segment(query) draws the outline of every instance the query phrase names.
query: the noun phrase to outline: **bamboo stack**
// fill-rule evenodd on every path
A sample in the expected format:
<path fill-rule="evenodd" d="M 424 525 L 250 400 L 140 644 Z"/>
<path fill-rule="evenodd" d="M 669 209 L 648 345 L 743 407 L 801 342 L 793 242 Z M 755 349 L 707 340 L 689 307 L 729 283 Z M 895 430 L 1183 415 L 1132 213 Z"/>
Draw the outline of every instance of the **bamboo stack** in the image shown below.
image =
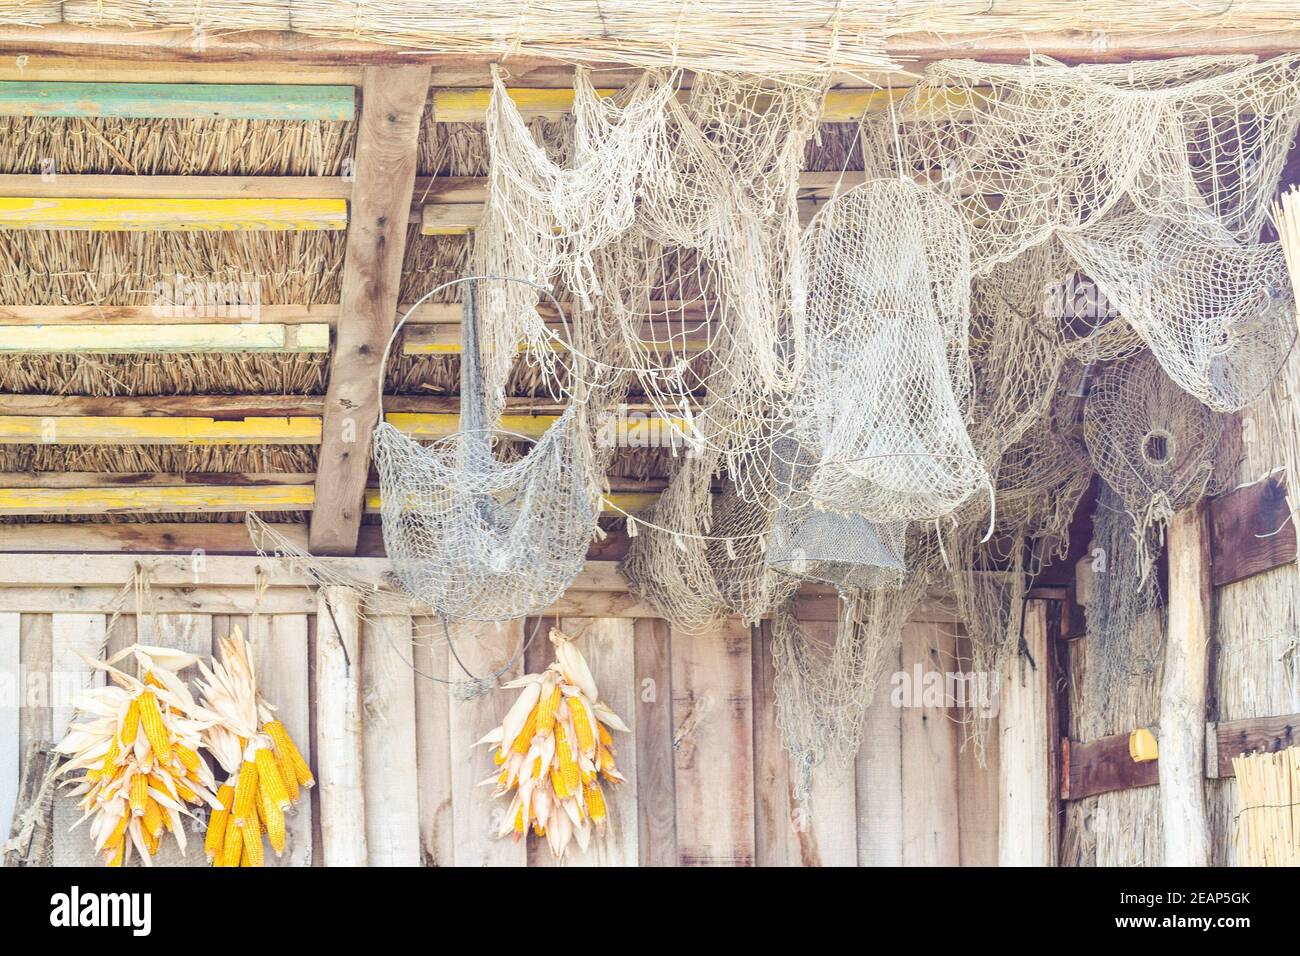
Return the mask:
<path fill-rule="evenodd" d="M 1239 866 L 1300 866 L 1300 748 L 1294 747 L 1278 752 L 1242 755 L 1232 759 L 1238 787 L 1239 801 L 1236 828 L 1236 859 Z"/>

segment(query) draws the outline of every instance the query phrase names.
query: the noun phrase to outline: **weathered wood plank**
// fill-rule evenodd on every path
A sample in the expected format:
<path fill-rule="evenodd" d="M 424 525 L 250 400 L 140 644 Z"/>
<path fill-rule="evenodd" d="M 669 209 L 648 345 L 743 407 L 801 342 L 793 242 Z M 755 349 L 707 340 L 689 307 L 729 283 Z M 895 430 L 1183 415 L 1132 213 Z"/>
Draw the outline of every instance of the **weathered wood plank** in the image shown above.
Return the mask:
<path fill-rule="evenodd" d="M 903 851 L 904 866 L 956 866 L 960 864 L 959 819 L 957 787 L 958 730 L 948 715 L 951 704 L 942 676 L 952 671 L 956 659 L 954 631 L 950 625 L 910 623 L 903 628 L 902 668 L 910 676 L 912 700 L 907 701 L 902 713 Z M 938 677 L 937 690 L 926 689 Z"/>
<path fill-rule="evenodd" d="M 415 701 L 415 676 L 411 668 L 412 624 L 410 616 L 382 616 L 368 622 L 363 657 L 362 700 L 365 714 L 364 735 L 367 846 L 370 866 L 419 866 L 421 854 L 417 760 Z"/>
<path fill-rule="evenodd" d="M 491 788 L 477 785 L 495 772 L 488 748 L 473 746 L 481 737 L 500 724 L 518 692 L 498 689 L 472 700 L 452 700 L 450 704 L 450 742 L 454 840 L 453 861 L 456 866 L 525 866 L 527 859 L 526 843 L 495 837 L 508 804 L 503 800 L 493 800 Z M 523 622 L 515 621 L 498 628 L 489 624 L 455 624 L 450 627 L 457 657 L 475 677 L 486 677 L 505 666 L 515 652 L 523 633 Z M 449 658 L 447 669 L 452 680 L 463 681 L 468 677 L 454 659 Z M 522 660 L 501 677 L 502 683 L 519 674 Z"/>
<path fill-rule="evenodd" d="M 80 655 L 95 659 L 100 657 L 106 637 L 106 619 L 104 614 L 54 614 L 51 623 L 51 662 L 53 681 L 51 702 L 52 738 L 56 743 L 63 737 L 75 713 L 75 701 L 86 688 L 103 685 L 104 673 L 89 668 Z M 74 798 L 62 790 L 53 801 L 53 866 L 85 866 L 99 863 L 83 830 L 70 832 L 72 826 L 81 816 Z"/>
<path fill-rule="evenodd" d="M 355 90 L 352 86 L 168 83 L 35 82 L 5 81 L 0 83 L 0 115 L 74 117 L 351 121 L 355 111 Z"/>
<path fill-rule="evenodd" d="M 454 861 L 454 846 L 449 696 L 446 683 L 448 655 L 442 640 L 440 620 L 424 616 L 414 620 L 416 639 L 412 657 L 415 668 L 415 717 L 417 750 L 416 765 L 418 781 L 420 840 L 422 863 L 429 866 L 451 866 Z"/>
<path fill-rule="evenodd" d="M 67 353 L 71 354 L 204 353 L 324 353 L 329 351 L 329 326 L 324 324 L 283 325 L 275 323 L 248 322 L 244 324 L 171 324 L 139 325 L 40 325 L 0 326 L 0 354 Z"/>
<path fill-rule="evenodd" d="M 114 487 L 110 486 L 78 488 L 0 487 L 0 515 L 190 513 L 289 511 L 310 510 L 314 505 L 314 490 L 310 484 L 287 485 L 209 486 L 199 485 Z"/>
<path fill-rule="evenodd" d="M 342 588 L 328 587 L 320 589 L 320 603 L 316 618 L 315 679 L 316 742 L 322 855 L 326 866 L 365 866 L 368 860 L 364 786 L 361 629 L 356 593 Z"/>
<path fill-rule="evenodd" d="M 753 865 L 755 861 L 752 684 L 752 663 L 749 630 L 734 618 L 702 634 L 673 636 L 673 701 L 678 854 L 681 865 Z"/>
<path fill-rule="evenodd" d="M 1000 725 L 996 712 L 999 702 L 998 698 L 976 697 L 968 710 L 953 709 L 954 720 L 974 720 L 982 722 L 984 734 L 982 756 L 977 742 L 969 733 L 965 733 L 958 753 L 959 847 L 962 866 L 996 866 L 998 862 L 1000 827 L 999 747 Z M 959 672 L 974 676 L 974 686 L 967 684 L 968 691 L 979 694 L 979 676 L 974 670 L 969 638 L 958 634 Z M 995 710 L 993 715 L 988 714 L 986 707 Z"/>
<path fill-rule="evenodd" d="M 1208 776 L 1227 777 L 1236 776 L 1232 763 L 1234 757 L 1261 751 L 1274 752 L 1294 746 L 1300 745 L 1300 713 L 1276 716 L 1221 722 L 1214 727 L 1214 760 L 1208 762 Z"/>
<path fill-rule="evenodd" d="M 272 588 L 259 595 L 252 587 L 221 588 L 197 587 L 193 588 L 159 588 L 152 591 L 152 609 L 158 613 L 176 613 L 248 614 L 256 611 L 271 614 L 315 613 L 316 598 L 305 588 Z M 123 607 L 121 584 L 101 587 L 22 587 L 0 588 L 0 611 L 15 611 L 27 614 L 44 614 L 59 613 L 78 614 L 111 613 Z"/>
<path fill-rule="evenodd" d="M 1000 705 L 998 718 L 999 742 L 998 780 L 1000 784 L 998 860 L 1000 866 L 1051 866 L 1054 862 L 1051 820 L 1057 809 L 1050 781 L 1049 756 L 1052 742 L 1049 736 L 1048 702 L 1053 691 L 1048 678 L 1047 606 L 1042 601 L 1029 601 L 1024 608 L 1023 648 L 1010 655 L 1002 675 Z"/>
<path fill-rule="evenodd" d="M 797 866 L 800 861 L 796 830 L 798 826 L 790 776 L 790 764 L 777 721 L 778 717 L 775 695 L 771 623 L 764 621 L 752 629 L 752 653 L 753 767 L 755 806 L 755 865 L 763 867 Z"/>
<path fill-rule="evenodd" d="M 259 688 L 266 700 L 275 707 L 277 716 L 306 760 L 311 763 L 313 747 L 308 672 L 310 660 L 308 641 L 308 620 L 306 614 L 274 615 L 257 614 L 243 623 L 237 618 L 230 623 L 243 629 L 249 637 Z M 266 855 L 267 866 L 311 866 L 313 850 L 312 799 L 304 792 L 297 804 L 286 815 L 287 840 L 284 856 L 277 858 L 272 852 Z"/>
<path fill-rule="evenodd" d="M 355 554 L 370 460 L 371 435 L 380 411 L 378 391 L 384 347 L 394 325 L 408 219 L 415 178 L 416 144 L 431 75 L 428 66 L 367 67 L 363 88 L 363 107 L 359 122 L 356 172 L 342 281 L 340 312 L 347 320 L 340 322 L 330 373 L 316 494 L 320 507 L 313 517 L 310 539 L 313 554 Z"/>
<path fill-rule="evenodd" d="M 1288 502 L 1285 480 L 1282 475 L 1274 475 L 1254 483 L 1234 489 L 1209 501 L 1209 531 L 1211 546 L 1212 581 L 1215 586 L 1222 586 L 1295 561 L 1297 550 L 1297 537 Z"/>
<path fill-rule="evenodd" d="M 664 620 L 647 618 L 634 621 L 634 646 L 636 685 L 636 741 L 638 781 L 637 794 L 639 826 L 638 846 L 640 866 L 676 866 L 678 862 L 675 804 L 671 639 L 668 625 Z"/>
<path fill-rule="evenodd" d="M 7 836 L 17 800 L 23 755 L 20 746 L 20 709 L 23 698 L 22 684 L 20 636 L 21 616 L 17 613 L 0 613 L 0 832 Z"/>
<path fill-rule="evenodd" d="M 1213 591 L 1210 568 L 1208 514 L 1204 501 L 1175 514 L 1168 528 L 1169 586 L 1168 621 L 1160 697 L 1160 759 L 1158 763 L 1164 866 L 1208 866 L 1210 833 L 1205 783 L 1205 745 Z"/>
<path fill-rule="evenodd" d="M 894 702 L 895 675 L 900 673 L 902 665 L 901 646 L 887 653 L 887 662 L 865 716 L 863 739 L 857 756 L 856 773 L 858 860 L 860 866 L 901 866 L 903 862 L 903 797 L 902 708 Z"/>

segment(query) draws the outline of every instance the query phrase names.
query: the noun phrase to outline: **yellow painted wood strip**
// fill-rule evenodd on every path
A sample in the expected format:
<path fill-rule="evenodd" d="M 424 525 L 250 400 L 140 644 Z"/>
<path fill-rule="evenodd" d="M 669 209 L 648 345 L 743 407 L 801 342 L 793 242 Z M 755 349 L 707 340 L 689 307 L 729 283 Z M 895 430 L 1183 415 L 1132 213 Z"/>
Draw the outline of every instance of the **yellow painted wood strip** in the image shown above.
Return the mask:
<path fill-rule="evenodd" d="M 660 492 L 624 492 L 614 493 L 603 497 L 603 511 L 608 514 L 618 514 L 622 512 L 636 514 L 654 505 L 660 497 Z M 365 500 L 365 512 L 378 515 L 381 509 L 381 499 L 379 489 L 367 489 Z"/>
<path fill-rule="evenodd" d="M 313 485 L 295 485 L 241 487 L 224 485 L 126 488 L 104 487 L 80 488 L 0 488 L 0 515 L 137 513 L 187 513 L 310 510 L 314 497 Z"/>
<path fill-rule="evenodd" d="M 285 352 L 322 353 L 329 351 L 329 326 L 324 324 L 287 325 L 272 323 L 245 322 L 240 324 L 145 325 L 0 325 L 0 354 L 81 353 L 129 354 L 137 353 Z"/>
<path fill-rule="evenodd" d="M 404 355 L 444 355 L 459 354 L 461 350 L 461 329 L 459 324 L 443 323 L 414 326 L 409 324 L 403 333 L 402 351 Z M 701 351 L 709 347 L 707 338 L 674 338 L 670 345 L 665 334 L 664 339 L 643 341 L 643 346 L 654 351 L 692 353 Z M 563 335 L 562 327 L 555 323 L 553 327 L 557 335 Z M 551 345 L 558 350 L 563 347 L 557 342 Z M 521 351 L 526 347 L 521 343 Z"/>
<path fill-rule="evenodd" d="M 832 90 L 826 94 L 821 120 L 828 122 L 856 121 L 865 113 L 887 110 L 891 101 L 897 101 L 910 91 L 907 87 L 877 89 Z M 491 93 L 487 88 L 436 89 L 433 98 L 435 119 L 440 122 L 484 123 Z M 572 89 L 513 88 L 507 91 L 525 117 L 566 113 L 572 108 L 574 94 Z M 935 108 L 954 109 L 975 105 L 975 98 L 957 91 L 944 94 L 943 101 L 934 101 Z M 618 91 L 611 89 L 598 89 L 598 96 L 608 96 Z"/>
<path fill-rule="evenodd" d="M 347 201 L 339 199 L 122 199 L 0 197 L 0 229 L 17 230 L 164 231 L 242 231 L 341 230 L 347 227 Z"/>
<path fill-rule="evenodd" d="M 319 444 L 321 437 L 321 419 L 317 417 L 259 417 L 224 421 L 198 417 L 31 416 L 0 416 L 0 444 L 129 445 L 179 444 L 184 445 L 306 444 Z"/>
<path fill-rule="evenodd" d="M 612 436 L 618 443 L 637 447 L 667 444 L 675 437 L 680 441 L 689 426 L 684 419 L 654 416 L 639 412 L 631 412 L 622 417 L 611 416 Z M 455 434 L 459 429 L 459 415 L 447 413 L 394 413 L 385 416 L 387 422 L 409 437 L 418 440 L 436 440 Z M 555 415 L 506 414 L 501 416 L 498 431 L 533 439 L 540 438 L 560 417 Z"/>
<path fill-rule="evenodd" d="M 35 487 L 0 487 L 0 515 L 195 513 L 233 512 L 308 511 L 314 508 L 315 492 L 313 484 L 249 485 L 188 485 L 166 486 L 45 488 Z M 609 514 L 641 512 L 658 501 L 659 492 L 619 492 L 604 497 L 604 511 Z M 379 514 L 381 501 L 378 489 L 369 488 L 365 496 L 366 513 Z"/>

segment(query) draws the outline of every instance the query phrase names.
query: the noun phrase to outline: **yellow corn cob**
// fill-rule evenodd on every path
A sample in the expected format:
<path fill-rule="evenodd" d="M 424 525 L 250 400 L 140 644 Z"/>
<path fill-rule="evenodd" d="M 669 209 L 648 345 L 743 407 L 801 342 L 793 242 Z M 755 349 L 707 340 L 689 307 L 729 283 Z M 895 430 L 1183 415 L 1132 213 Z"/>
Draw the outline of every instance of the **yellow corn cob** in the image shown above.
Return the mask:
<path fill-rule="evenodd" d="M 144 683 L 148 686 L 155 687 L 161 689 L 165 689 L 164 685 L 151 671 L 146 673 L 144 679 Z"/>
<path fill-rule="evenodd" d="M 280 773 L 281 779 L 285 787 L 291 803 L 297 804 L 300 794 L 300 790 L 297 778 L 294 772 L 292 764 L 287 757 L 277 752 L 276 760 Z"/>
<path fill-rule="evenodd" d="M 500 766 L 506 762 L 506 755 L 503 749 L 499 749 L 493 752 L 494 765 Z"/>
<path fill-rule="evenodd" d="M 587 785 L 584 791 L 588 813 L 593 822 L 600 823 L 604 821 L 607 815 L 607 809 L 599 783 L 592 782 Z"/>
<path fill-rule="evenodd" d="M 527 828 L 527 816 L 526 809 L 522 801 L 520 801 L 514 822 L 514 829 L 517 834 L 523 834 Z"/>
<path fill-rule="evenodd" d="M 124 716 L 120 735 L 123 745 L 130 747 L 134 742 L 137 734 L 139 723 L 139 708 L 138 699 L 133 697 Z"/>
<path fill-rule="evenodd" d="M 151 797 L 147 799 L 142 822 L 146 833 L 152 836 L 157 836 L 162 832 L 163 824 L 161 809 L 157 801 Z"/>
<path fill-rule="evenodd" d="M 151 834 L 146 830 L 143 835 L 146 848 L 150 857 L 156 855 L 159 847 L 160 840 L 158 835 Z"/>
<path fill-rule="evenodd" d="M 276 808 L 283 811 L 292 805 L 287 789 L 281 777 L 279 767 L 274 755 L 269 748 L 259 748 L 255 753 L 258 775 L 259 789 Z"/>
<path fill-rule="evenodd" d="M 564 799 L 571 795 L 565 788 L 564 783 L 557 766 L 553 766 L 550 772 L 550 777 L 553 789 L 558 799 Z"/>
<path fill-rule="evenodd" d="M 129 796 L 129 804 L 133 816 L 144 816 L 146 805 L 148 798 L 148 777 L 143 774 L 137 773 L 131 778 Z"/>
<path fill-rule="evenodd" d="M 574 729 L 578 752 L 589 756 L 595 753 L 595 739 L 586 703 L 576 698 L 571 700 L 569 709 L 573 719 Z"/>
<path fill-rule="evenodd" d="M 255 867 L 261 867 L 264 863 L 264 857 L 260 831 L 256 824 L 246 824 L 243 828 L 243 838 L 242 842 L 246 862 L 240 864 Z"/>
<path fill-rule="evenodd" d="M 513 743 L 512 750 L 520 754 L 526 754 L 529 748 L 538 724 L 538 712 L 535 706 L 528 716 L 520 732 Z"/>
<path fill-rule="evenodd" d="M 224 809 L 214 810 L 210 813 L 205 843 L 205 853 L 210 861 L 215 860 L 221 853 L 225 839 L 227 823 L 230 815 L 230 809 L 233 805 L 235 791 L 231 785 L 225 784 L 220 787 L 217 794 L 218 801 Z"/>
<path fill-rule="evenodd" d="M 228 820 L 225 830 L 222 852 L 220 858 L 222 867 L 238 867 L 241 862 L 243 832 L 242 828 Z"/>
<path fill-rule="evenodd" d="M 258 786 L 257 767 L 254 762 L 245 760 L 241 766 L 236 784 L 235 797 L 232 813 L 234 822 L 239 825 L 243 825 L 250 820 L 255 812 L 255 798 Z"/>
<path fill-rule="evenodd" d="M 200 802 L 197 794 L 183 783 L 177 780 L 176 784 L 177 796 L 183 801 L 187 803 L 196 803 Z"/>
<path fill-rule="evenodd" d="M 110 742 L 109 749 L 105 756 L 100 772 L 100 775 L 105 778 L 112 778 L 117 759 L 120 753 L 117 737 L 113 737 Z"/>
<path fill-rule="evenodd" d="M 616 766 L 612 752 L 607 748 L 601 747 L 598 751 L 596 760 L 596 764 L 600 771 L 607 774 L 616 770 Z"/>
<path fill-rule="evenodd" d="M 130 815 L 123 815 L 118 821 L 105 843 L 102 849 L 107 850 L 111 850 L 119 846 L 124 842 L 126 829 L 130 819 Z"/>
<path fill-rule="evenodd" d="M 139 702 L 140 722 L 155 756 L 157 760 L 164 764 L 170 762 L 172 754 L 170 738 L 165 727 L 157 699 L 151 691 L 146 691 L 137 698 Z"/>
<path fill-rule="evenodd" d="M 107 866 L 112 867 L 121 867 L 123 864 L 125 848 L 125 843 L 120 840 L 116 847 L 112 852 L 108 859 Z"/>
<path fill-rule="evenodd" d="M 561 697 L 561 690 L 557 684 L 549 694 L 544 694 L 537 707 L 537 718 L 535 732 L 538 736 L 547 737 L 552 733 Z"/>
<path fill-rule="evenodd" d="M 180 761 L 185 770 L 191 772 L 197 771 L 200 763 L 200 757 L 195 751 L 181 744 L 173 744 L 173 751 Z"/>
<path fill-rule="evenodd" d="M 277 753 L 282 753 L 286 755 L 292 765 L 296 779 L 302 787 L 310 787 L 314 785 L 314 779 L 311 773 L 309 766 L 295 745 L 281 722 L 277 720 L 267 722 L 263 727 L 263 731 L 269 735 L 274 742 Z"/>
<path fill-rule="evenodd" d="M 613 750 L 613 740 L 609 731 L 604 724 L 597 720 L 596 725 L 598 733 L 598 737 L 601 744 L 608 749 Z"/>
<path fill-rule="evenodd" d="M 569 744 L 563 722 L 557 722 L 555 726 L 556 746 L 556 757 L 560 772 L 567 794 L 576 794 L 580 785 L 579 769 Z"/>
<path fill-rule="evenodd" d="M 284 811 L 262 790 L 263 812 L 269 841 L 278 858 L 283 854 L 286 844 L 286 828 Z"/>

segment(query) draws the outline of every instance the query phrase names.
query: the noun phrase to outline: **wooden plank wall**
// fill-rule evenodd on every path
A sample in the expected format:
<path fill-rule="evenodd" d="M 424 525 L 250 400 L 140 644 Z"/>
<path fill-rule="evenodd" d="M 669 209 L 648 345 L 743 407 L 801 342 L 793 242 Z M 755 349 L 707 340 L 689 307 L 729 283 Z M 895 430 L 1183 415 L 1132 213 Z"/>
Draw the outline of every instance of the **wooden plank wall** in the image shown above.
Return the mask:
<path fill-rule="evenodd" d="M 162 615 L 137 621 L 132 615 L 0 613 L 0 690 L 29 688 L 54 676 L 51 697 L 6 698 L 0 713 L 0 806 L 6 826 L 17 785 L 18 756 L 29 741 L 55 736 L 70 716 L 68 688 L 93 678 L 76 655 L 145 640 L 205 653 L 236 627 L 250 636 L 262 688 L 303 750 L 321 782 L 289 817 L 289 849 L 278 865 L 326 865 L 332 858 L 378 865 L 553 866 L 549 850 L 541 841 L 518 844 L 494 838 L 505 805 L 479 784 L 493 773 L 487 750 L 470 746 L 498 722 L 515 697 L 502 689 L 463 701 L 441 679 L 542 669 L 552 658 L 547 633 L 553 623 L 576 637 L 606 700 L 634 730 L 631 739 L 617 740 L 618 762 L 629 783 L 612 792 L 610 837 L 587 855 L 569 858 L 567 865 L 750 865 L 803 866 L 997 864 L 999 819 L 995 745 L 985 768 L 961 744 L 961 729 L 947 703 L 899 707 L 898 671 L 955 670 L 962 646 L 951 624 L 913 624 L 877 692 L 856 764 L 838 778 L 818 777 L 807 807 L 795 805 L 793 775 L 777 723 L 769 629 L 731 622 L 705 634 L 676 634 L 664 621 L 590 618 L 545 619 L 521 659 L 511 659 L 534 623 L 454 627 L 449 648 L 439 623 L 428 618 L 388 617 L 352 630 L 346 601 L 334 604 L 334 614 Z M 56 806 L 56 861 L 93 864 L 82 832 L 65 832 L 77 812 L 68 800 Z M 170 865 L 203 865 L 200 837 L 185 856 L 169 850 Z M 360 749 L 361 785 L 346 779 L 347 755 Z"/>

